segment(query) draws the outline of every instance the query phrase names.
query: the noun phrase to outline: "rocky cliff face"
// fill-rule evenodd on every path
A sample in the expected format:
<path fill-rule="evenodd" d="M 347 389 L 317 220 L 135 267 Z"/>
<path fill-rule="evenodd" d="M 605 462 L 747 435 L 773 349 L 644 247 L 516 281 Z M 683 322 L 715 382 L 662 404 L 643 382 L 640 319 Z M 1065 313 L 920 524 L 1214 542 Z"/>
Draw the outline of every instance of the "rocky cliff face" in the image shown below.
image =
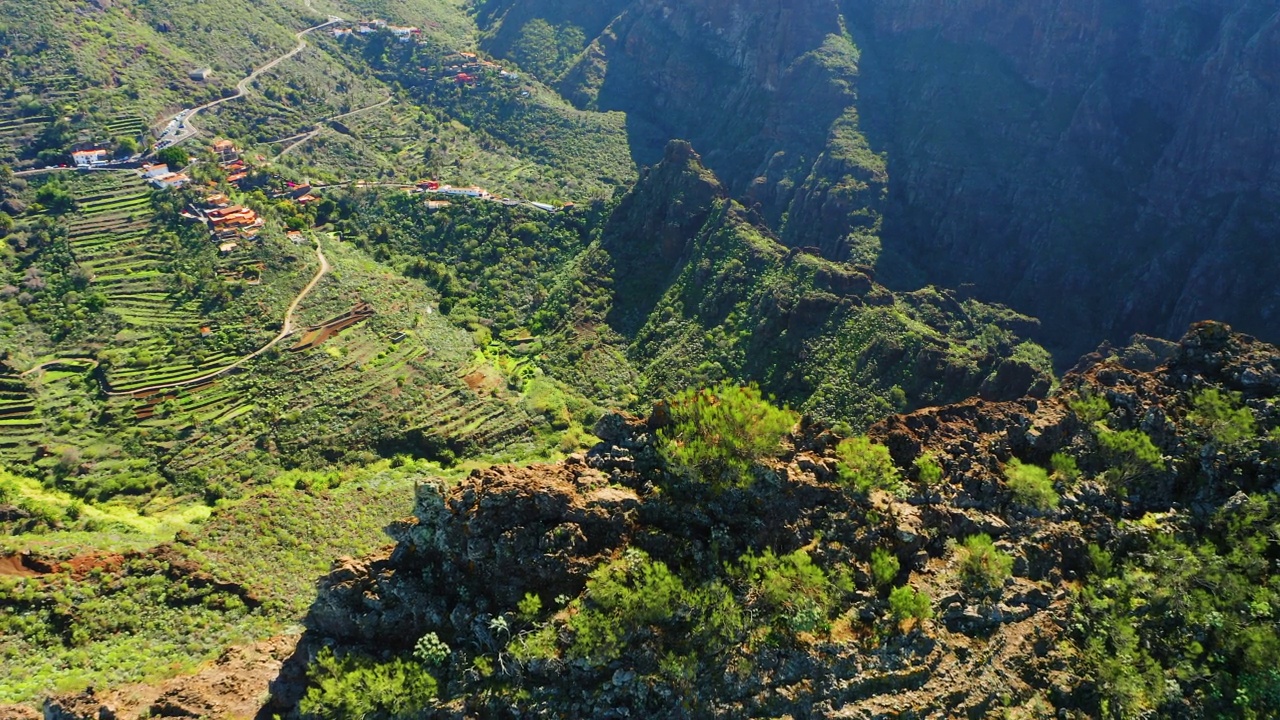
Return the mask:
<path fill-rule="evenodd" d="M 1269 279 L 1276 268 L 1275 209 L 1280 193 L 1274 146 L 1280 126 L 1280 16 L 1272 3 L 1254 0 L 1084 2 L 1070 6 L 1048 0 L 1010 0 L 973 3 L 708 0 L 676 4 L 636 0 L 621 6 L 560 81 L 563 92 L 580 104 L 627 111 L 634 119 L 634 154 L 651 163 L 666 137 L 691 139 L 733 196 L 757 207 L 788 245 L 819 247 L 827 258 L 877 262 L 881 277 L 893 287 L 973 285 L 979 297 L 999 301 L 1045 320 L 1045 340 L 1071 358 L 1101 337 L 1123 338 L 1136 331 L 1172 336 L 1192 321 L 1216 316 L 1273 339 L 1280 311 L 1280 292 Z M 542 13 L 538 3 L 494 2 L 516 14 Z"/>
<path fill-rule="evenodd" d="M 1276 227 L 1270 209 L 1280 197 L 1280 172 L 1271 149 L 1280 130 L 1280 103 L 1276 102 L 1280 16 L 1272 3 L 1246 2 L 1088 2 L 1068 7 L 1052 2 L 983 3 L 960 6 L 931 2 L 881 3 L 857 15 L 864 55 L 864 108 L 870 135 L 889 152 L 892 195 L 884 232 L 886 254 L 943 284 L 977 283 L 980 292 L 1041 316 L 1063 347 L 1077 347 L 1090 335 L 1122 336 L 1135 329 L 1170 336 L 1190 322 L 1216 316 L 1274 339 L 1280 298 L 1264 267 L 1274 267 Z"/>
<path fill-rule="evenodd" d="M 566 344 L 552 344 L 551 351 L 566 354 L 565 366 L 576 366 L 602 331 L 649 384 L 642 389 L 648 397 L 664 397 L 689 387 L 710 385 L 727 378 L 758 382 L 765 390 L 820 417 L 864 427 L 895 410 L 954 401 L 981 392 L 1000 400 L 1047 392 L 1051 379 L 1042 351 L 1021 341 L 1037 327 L 1033 319 L 934 289 L 896 295 L 875 282 L 872 268 L 823 258 L 819 248 L 789 248 L 770 232 L 761 214 L 738 203 L 687 142 L 672 141 L 659 164 L 648 170 L 619 204 L 603 230 L 601 241 L 587 252 L 573 286 L 588 289 L 565 301 L 567 310 L 560 319 Z M 825 193 L 835 205 L 846 189 L 806 186 L 803 192 Z"/>
<path fill-rule="evenodd" d="M 453 651 L 437 671 L 445 691 L 425 717 L 627 717 L 794 717 L 983 716 L 1000 706 L 1020 717 L 1097 717 L 1105 703 L 1137 703 L 1108 684 L 1106 650 L 1094 652 L 1096 637 L 1108 631 L 1097 602 L 1115 591 L 1100 567 L 1164 552 L 1170 537 L 1205 543 L 1219 529 L 1275 520 L 1263 497 L 1280 490 L 1277 442 L 1280 351 L 1208 323 L 1170 347 L 1149 342 L 1121 354 L 1148 368 L 1156 353 L 1168 355 L 1153 371 L 1097 355 L 1086 358 L 1054 397 L 998 403 L 977 400 L 892 418 L 872 429 L 871 438 L 885 443 L 909 487 L 898 494 L 853 492 L 839 480 L 838 436 L 806 420 L 795 428 L 779 454 L 755 467 L 749 485 L 710 494 L 665 460 L 657 439 L 670 417 L 664 410 L 645 420 L 610 414 L 595 428 L 602 444 L 559 465 L 477 471 L 457 487 L 421 487 L 415 520 L 395 530 L 400 544 L 388 558 L 346 563 L 324 581 L 309 623 L 309 639 L 356 651 L 407 651 L 423 633 L 436 633 Z M 734 557 L 767 551 L 778 557 L 802 553 L 831 578 L 850 573 L 828 629 L 791 634 L 781 626 L 742 631 L 728 646 L 705 646 L 683 661 L 665 651 L 684 646 L 675 630 L 685 612 L 700 613 L 698 601 L 682 599 L 669 583 L 714 594 L 722 576 L 733 592 L 720 602 L 755 607 L 763 590 L 732 570 Z M 1188 608 L 1155 588 L 1126 601 L 1130 637 L 1141 639 L 1140 662 L 1168 663 L 1163 651 L 1194 630 L 1172 625 Z M 619 568 L 649 567 L 653 558 L 680 579 L 661 583 L 669 603 L 640 624 L 599 587 Z M 1223 697 L 1205 691 L 1216 660 L 1203 657 L 1197 673 L 1158 670 L 1149 705 L 1167 716 L 1202 717 Z M 1205 435 L 1191 410 L 1208 390 L 1238 394 L 1258 436 L 1227 446 Z M 1077 460 L 1080 477 L 1055 476 L 1059 505 L 1037 509 L 1020 499 L 1008 471 L 1016 462 L 1047 464 L 1054 453 Z M 933 597 L 934 619 L 901 626 L 873 580 L 873 549 L 896 558 L 894 579 Z M 1108 479 L 1116 461 L 1099 448 L 1099 434 L 1141 430 L 1159 450 L 1160 459 L 1121 489 Z M 1012 559 L 1011 576 L 984 591 L 965 579 L 966 553 L 954 543 L 984 532 Z M 613 606 L 624 651 L 609 663 L 579 652 L 587 626 L 573 618 Z M 943 470 L 935 482 L 917 481 L 911 466 L 928 456 Z M 1103 428 L 1075 404 L 1083 397 L 1102 398 Z M 1278 709 L 1270 699 L 1245 698 L 1252 710 Z M 628 593 L 653 588 L 633 575 Z M 542 611 L 523 606 L 530 596 L 542 597 Z"/>

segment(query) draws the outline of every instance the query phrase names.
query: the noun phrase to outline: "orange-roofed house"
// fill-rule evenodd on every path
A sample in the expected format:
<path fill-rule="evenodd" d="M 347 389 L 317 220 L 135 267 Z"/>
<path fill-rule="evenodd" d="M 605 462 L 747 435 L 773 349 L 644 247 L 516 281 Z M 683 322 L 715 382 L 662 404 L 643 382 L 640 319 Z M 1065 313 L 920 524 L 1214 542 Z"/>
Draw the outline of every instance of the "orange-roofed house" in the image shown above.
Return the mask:
<path fill-rule="evenodd" d="M 238 159 L 238 151 L 234 144 L 229 140 L 223 139 L 214 142 L 212 150 L 219 158 L 221 162 L 230 162 Z"/>
<path fill-rule="evenodd" d="M 95 167 L 106 164 L 108 160 L 109 154 L 107 150 L 103 149 L 89 149 L 71 153 L 72 158 L 76 167 L 81 168 Z"/>
<path fill-rule="evenodd" d="M 180 187 L 190 182 L 190 177 L 185 174 L 179 173 L 171 173 L 171 174 L 152 179 L 153 184 L 162 189 L 172 189 Z"/>

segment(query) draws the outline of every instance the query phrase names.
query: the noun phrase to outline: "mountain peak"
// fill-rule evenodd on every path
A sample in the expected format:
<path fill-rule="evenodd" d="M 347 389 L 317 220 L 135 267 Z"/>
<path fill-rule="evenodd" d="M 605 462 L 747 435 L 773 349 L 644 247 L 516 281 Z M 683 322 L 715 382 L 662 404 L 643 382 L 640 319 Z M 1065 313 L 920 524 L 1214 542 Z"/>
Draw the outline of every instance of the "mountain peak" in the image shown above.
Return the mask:
<path fill-rule="evenodd" d="M 691 143 L 685 140 L 677 139 L 672 139 L 668 143 L 665 149 L 662 162 L 664 165 L 673 164 L 681 164 L 693 162 L 701 166 L 701 157 L 694 149 Z"/>

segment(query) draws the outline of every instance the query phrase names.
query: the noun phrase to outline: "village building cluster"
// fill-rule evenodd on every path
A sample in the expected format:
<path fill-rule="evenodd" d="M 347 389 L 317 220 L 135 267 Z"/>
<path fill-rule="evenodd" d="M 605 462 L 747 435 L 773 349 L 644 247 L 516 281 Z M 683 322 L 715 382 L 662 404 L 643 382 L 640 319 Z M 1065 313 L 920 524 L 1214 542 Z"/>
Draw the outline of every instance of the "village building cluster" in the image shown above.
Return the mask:
<path fill-rule="evenodd" d="M 442 80 L 455 82 L 460 85 L 476 85 L 486 71 L 496 71 L 503 80 L 514 82 L 519 81 L 520 77 L 519 73 L 505 69 L 498 63 L 480 58 L 476 53 L 460 51 L 445 55 L 439 62 L 446 72 Z M 390 32 L 401 42 L 422 42 L 423 38 L 422 31 L 416 27 L 407 27 L 390 24 L 383 20 L 360 21 L 352 25 L 341 25 L 331 28 L 330 33 L 336 38 L 342 39 L 360 35 L 367 35 L 382 31 Z M 419 70 L 428 74 L 429 69 L 424 67 Z"/>
<path fill-rule="evenodd" d="M 255 238 L 265 225 L 265 220 L 254 210 L 245 206 L 233 204 L 230 198 L 222 193 L 211 193 L 199 201 L 190 204 L 184 212 L 182 216 L 207 224 L 214 240 L 218 245 L 220 254 L 229 255 L 235 252 L 243 241 Z"/>
<path fill-rule="evenodd" d="M 227 182 L 238 188 L 240 183 L 248 176 L 249 168 L 241 157 L 238 150 L 230 140 L 221 139 L 214 142 L 212 150 L 221 168 L 227 173 Z"/>
<path fill-rule="evenodd" d="M 482 72 L 497 70 L 503 79 L 512 80 L 519 80 L 518 73 L 505 70 L 500 64 L 480 58 L 477 54 L 469 52 L 458 52 L 446 56 L 441 59 L 441 64 L 447 72 L 442 79 L 446 81 L 451 80 L 460 85 L 473 85 L 477 83 Z M 421 68 L 425 72 L 427 68 Z"/>

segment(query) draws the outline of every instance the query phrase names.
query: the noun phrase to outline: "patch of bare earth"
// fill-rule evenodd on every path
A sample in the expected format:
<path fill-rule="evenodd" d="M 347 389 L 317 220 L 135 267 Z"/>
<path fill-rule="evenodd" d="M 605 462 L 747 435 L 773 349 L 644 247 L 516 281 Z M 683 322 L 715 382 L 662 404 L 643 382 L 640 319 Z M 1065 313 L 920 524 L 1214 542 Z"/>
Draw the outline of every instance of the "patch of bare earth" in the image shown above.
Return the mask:
<path fill-rule="evenodd" d="M 279 676 L 286 660 L 294 653 L 299 636 L 279 636 L 255 644 L 229 648 L 217 659 L 193 674 L 174 678 L 157 683 L 124 686 L 108 692 L 97 693 L 92 689 L 76 694 L 52 697 L 46 701 L 45 717 L 74 718 L 192 717 L 225 719 L 254 718 L 269 699 L 271 682 Z"/>

